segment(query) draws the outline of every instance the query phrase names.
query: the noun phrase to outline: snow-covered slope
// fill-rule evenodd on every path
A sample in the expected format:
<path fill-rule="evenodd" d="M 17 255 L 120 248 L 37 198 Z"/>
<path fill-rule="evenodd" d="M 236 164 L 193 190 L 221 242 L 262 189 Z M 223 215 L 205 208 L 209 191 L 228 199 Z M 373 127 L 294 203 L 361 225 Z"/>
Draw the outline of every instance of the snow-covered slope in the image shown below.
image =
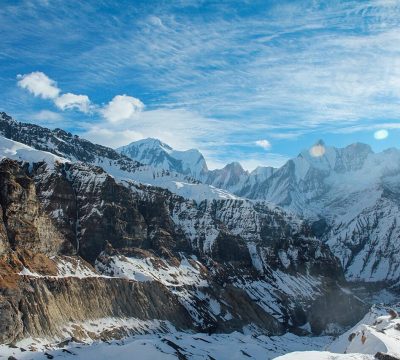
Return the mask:
<path fill-rule="evenodd" d="M 163 188 L 185 198 L 200 202 L 207 199 L 209 200 L 218 199 L 239 199 L 239 197 L 223 189 L 219 188 L 196 181 L 181 174 L 158 168 L 148 165 L 141 165 L 134 169 L 127 170 L 117 164 L 110 162 L 106 159 L 102 159 L 93 163 L 101 167 L 120 181 L 134 181 L 141 184 Z"/>
<path fill-rule="evenodd" d="M 48 152 L 37 150 L 24 144 L 0 136 L 0 160 L 5 158 L 32 163 L 37 163 L 44 162 L 51 166 L 56 162 L 62 163 L 68 161 L 65 159 Z"/>
<path fill-rule="evenodd" d="M 132 319 L 119 320 L 110 318 L 79 324 L 83 334 L 92 334 L 103 331 L 110 326 L 123 325 L 138 328 L 138 334 L 125 339 L 103 342 L 94 342 L 89 335 L 83 343 L 69 342 L 60 345 L 52 344 L 45 339 L 26 339 L 11 347 L 4 345 L 0 345 L 0 353 L 5 356 L 13 356 L 19 359 L 41 359 L 45 356 L 51 356 L 64 359 L 92 359 L 99 360 L 112 358 L 131 359 L 132 354 L 141 359 L 212 359 L 225 360 L 250 358 L 256 360 L 358 360 L 395 359 L 399 358 L 400 341 L 399 318 L 393 318 L 381 309 L 373 308 L 360 323 L 336 339 L 328 336 L 314 337 L 302 337 L 288 333 L 282 336 L 268 336 L 234 332 L 230 334 L 208 334 L 178 332 L 173 326 L 159 322 L 148 322 Z"/>
<path fill-rule="evenodd" d="M 359 323 L 335 340 L 327 347 L 331 352 L 338 353 L 358 353 L 375 355 L 378 351 L 384 353 L 400 358 L 400 318 L 395 310 L 380 306 L 373 306 L 371 309 Z"/>
<path fill-rule="evenodd" d="M 329 352 L 321 351 L 307 351 L 303 352 L 295 352 L 282 356 L 274 358 L 277 360 L 373 360 L 375 359 L 373 355 L 353 354 L 334 354 Z"/>
<path fill-rule="evenodd" d="M 18 359 L 42 359 L 46 357 L 45 353 L 57 359 L 84 360 L 104 360 L 112 359 L 129 360 L 133 358 L 143 360 L 178 360 L 182 359 L 195 360 L 211 359 L 226 360 L 241 359 L 268 360 L 290 351 L 316 349 L 321 349 L 330 341 L 330 337 L 306 338 L 289 334 L 279 337 L 269 337 L 261 335 L 242 334 L 237 332 L 229 334 L 216 334 L 210 335 L 199 333 L 192 334 L 174 331 L 169 333 L 138 335 L 124 340 L 101 342 L 95 342 L 89 345 L 71 342 L 62 348 L 56 348 L 35 345 L 36 351 L 25 351 L 30 348 L 29 342 L 18 343 L 18 347 L 9 347 L 5 345 L 0 345 L 0 353 L 7 357 L 12 356 Z M 92 326 L 92 331 L 97 329 Z"/>
<path fill-rule="evenodd" d="M 327 346 L 326 350 L 330 351 L 295 352 L 276 358 L 278 360 L 300 360 L 321 359 L 332 360 L 341 359 L 345 360 L 350 359 L 360 360 L 373 359 L 400 359 L 400 318 L 395 310 L 382 307 L 376 307 L 374 306 L 358 324 L 340 336 Z"/>

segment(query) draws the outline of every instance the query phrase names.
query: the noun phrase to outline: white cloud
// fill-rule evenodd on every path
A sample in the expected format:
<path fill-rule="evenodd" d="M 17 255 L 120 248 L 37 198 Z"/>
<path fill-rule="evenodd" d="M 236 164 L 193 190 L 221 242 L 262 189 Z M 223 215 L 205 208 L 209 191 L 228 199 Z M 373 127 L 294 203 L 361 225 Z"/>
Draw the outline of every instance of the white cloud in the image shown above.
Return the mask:
<path fill-rule="evenodd" d="M 123 95 L 117 95 L 101 110 L 103 117 L 111 123 L 118 123 L 130 119 L 135 115 L 141 112 L 144 108 L 144 104 L 138 99 L 131 96 Z"/>
<path fill-rule="evenodd" d="M 109 128 L 105 128 L 100 126 L 92 126 L 88 131 L 83 134 L 83 137 L 87 139 L 96 143 L 115 148 L 128 144 L 133 141 L 139 140 L 144 138 L 143 134 L 139 132 L 132 130 L 124 129 L 126 130 L 118 130 Z"/>
<path fill-rule="evenodd" d="M 27 90 L 35 96 L 38 96 L 44 99 L 51 99 L 57 107 L 62 110 L 70 110 L 75 109 L 85 113 L 89 112 L 90 106 L 90 101 L 88 95 L 78 95 L 71 93 L 65 93 L 60 95 L 61 91 L 58 87 L 56 82 L 42 72 L 33 72 L 29 74 L 21 75 L 17 75 L 18 82 L 18 86 Z M 40 115 L 49 117 L 50 112 L 46 113 L 44 112 Z M 39 120 L 53 120 L 51 119 L 38 119 Z"/>
<path fill-rule="evenodd" d="M 264 139 L 263 140 L 259 140 L 255 141 L 255 143 L 256 145 L 261 147 L 266 150 L 270 149 L 271 148 L 271 144 L 268 140 Z"/>
<path fill-rule="evenodd" d="M 387 138 L 389 134 L 387 130 L 386 129 L 382 129 L 377 131 L 374 133 L 374 138 L 378 140 L 382 140 Z"/>
<path fill-rule="evenodd" d="M 42 72 L 31 72 L 33 73 L 22 75 L 17 75 L 18 82 L 18 86 L 31 92 L 34 96 L 38 96 L 44 99 L 54 99 L 58 97 L 60 90 L 57 86 L 56 82 L 50 78 Z"/>
<path fill-rule="evenodd" d="M 58 121 L 62 120 L 62 116 L 58 113 L 52 111 L 46 110 L 42 110 L 32 116 L 33 120 L 46 121 L 44 122 L 49 121 L 53 122 L 54 121 Z"/>
<path fill-rule="evenodd" d="M 90 105 L 90 101 L 87 95 L 78 95 L 71 93 L 65 93 L 58 97 L 54 100 L 56 106 L 62 110 L 71 109 L 76 109 L 82 112 L 87 113 L 89 110 Z"/>

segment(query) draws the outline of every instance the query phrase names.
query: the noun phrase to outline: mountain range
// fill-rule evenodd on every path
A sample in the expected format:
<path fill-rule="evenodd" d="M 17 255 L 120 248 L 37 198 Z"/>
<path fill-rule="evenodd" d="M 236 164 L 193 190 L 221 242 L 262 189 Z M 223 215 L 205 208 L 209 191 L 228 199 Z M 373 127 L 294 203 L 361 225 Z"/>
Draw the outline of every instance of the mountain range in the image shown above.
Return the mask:
<path fill-rule="evenodd" d="M 349 280 L 375 282 L 388 280 L 397 283 L 400 275 L 400 263 L 396 255 L 400 250 L 400 228 L 397 220 L 399 216 L 400 174 L 400 150 L 393 148 L 386 150 L 381 153 L 374 153 L 369 145 L 357 143 L 341 148 L 328 147 L 320 140 L 309 149 L 303 151 L 295 158 L 290 160 L 280 168 L 260 167 L 251 172 L 246 171 L 237 163 L 228 164 L 222 169 L 208 171 L 204 158 L 197 152 L 193 150 L 185 152 L 186 166 L 185 174 L 189 174 L 197 180 L 209 185 L 226 190 L 239 197 L 258 201 L 265 200 L 281 207 L 305 219 L 321 239 L 328 244 L 335 255 L 340 259 Z M 117 150 L 137 161 L 172 171 L 180 172 L 179 157 L 172 161 L 160 160 L 173 157 L 174 151 L 167 145 L 149 139 L 133 143 Z M 313 149 L 322 149 L 321 156 L 314 156 Z M 141 154 L 157 154 L 156 159 Z M 193 164 L 193 171 L 188 171 L 189 164 Z M 200 162 L 202 171 L 197 170 Z M 190 154 L 195 154 L 190 162 Z"/>
<path fill-rule="evenodd" d="M 259 168 L 249 174 L 236 162 L 220 170 L 208 170 L 204 157 L 196 150 L 177 151 L 155 139 L 142 140 L 116 150 L 95 144 L 60 129 L 52 130 L 31 124 L 17 122 L 5 113 L 0 114 L 0 343 L 32 349 L 66 346 L 71 343 L 121 339 L 138 334 L 226 334 L 235 331 L 255 336 L 271 336 L 271 349 L 278 349 L 281 336 L 290 336 L 293 343 L 291 350 L 304 349 L 303 335 L 336 335 L 361 319 L 370 305 L 358 296 L 355 281 L 397 287 L 399 282 L 398 235 L 398 178 L 399 150 L 393 149 L 375 155 L 367 145 L 356 144 L 340 149 L 327 147 L 320 142 L 315 145 L 325 150 L 317 158 L 308 149 L 280 168 Z M 177 340 L 161 340 L 179 356 L 189 352 L 178 345 Z"/>

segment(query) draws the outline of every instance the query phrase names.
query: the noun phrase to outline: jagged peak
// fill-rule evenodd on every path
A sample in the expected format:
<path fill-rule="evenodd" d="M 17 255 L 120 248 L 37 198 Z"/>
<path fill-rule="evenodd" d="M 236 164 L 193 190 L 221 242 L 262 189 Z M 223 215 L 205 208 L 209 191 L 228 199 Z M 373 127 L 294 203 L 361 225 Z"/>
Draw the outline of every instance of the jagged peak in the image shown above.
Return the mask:
<path fill-rule="evenodd" d="M 237 170 L 242 172 L 246 172 L 245 171 L 240 163 L 236 161 L 229 163 L 226 165 L 225 165 L 224 169 L 228 169 Z"/>
<path fill-rule="evenodd" d="M 357 142 L 350 144 L 345 147 L 344 150 L 359 151 L 363 151 L 369 153 L 374 153 L 370 145 L 360 142 Z"/>
<path fill-rule="evenodd" d="M 6 113 L 4 112 L 0 112 L 0 119 L 1 121 L 5 121 L 9 123 L 16 123 L 17 121 L 15 120 L 10 116 Z"/>

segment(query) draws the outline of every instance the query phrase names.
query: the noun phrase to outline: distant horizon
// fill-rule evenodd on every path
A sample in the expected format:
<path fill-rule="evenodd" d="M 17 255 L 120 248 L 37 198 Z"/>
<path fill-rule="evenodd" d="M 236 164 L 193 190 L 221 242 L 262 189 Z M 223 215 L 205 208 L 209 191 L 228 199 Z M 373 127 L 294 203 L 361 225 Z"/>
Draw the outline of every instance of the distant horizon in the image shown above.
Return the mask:
<path fill-rule="evenodd" d="M 210 167 L 207 159 L 204 155 L 199 149 L 195 148 L 180 149 L 172 147 L 170 144 L 166 143 L 160 139 L 153 137 L 148 137 L 136 140 L 121 146 L 115 147 L 110 147 L 105 144 L 93 142 L 93 141 L 73 132 L 70 133 L 73 135 L 77 135 L 81 138 L 85 140 L 89 141 L 95 144 L 105 146 L 110 148 L 116 150 L 121 147 L 128 146 L 134 143 L 146 140 L 156 140 L 170 147 L 174 150 L 183 151 L 197 150 L 204 157 L 208 170 L 221 170 L 226 166 L 234 163 L 238 163 L 243 169 L 249 173 L 253 172 L 258 168 L 273 168 L 278 169 L 285 165 L 288 161 L 299 156 L 303 151 L 308 151 L 312 157 L 318 157 L 321 155 L 313 155 L 311 152 L 313 148 L 317 145 L 322 142 L 324 147 L 342 149 L 355 144 L 360 144 L 369 146 L 374 153 L 379 153 L 393 148 L 399 150 L 400 148 L 395 146 L 387 147 L 377 151 L 369 144 L 365 142 L 356 141 L 346 144 L 342 146 L 337 146 L 328 143 L 322 138 L 317 140 L 313 143 L 308 146 L 298 150 L 297 154 L 294 155 L 285 160 L 281 165 L 277 166 L 263 165 L 264 164 L 257 165 L 257 167 L 251 169 L 244 167 L 240 161 L 236 160 L 226 163 L 221 167 Z M 12 119 L 21 123 L 25 123 L 34 124 L 33 122 L 25 121 L 21 121 L 5 111 L 0 111 L 11 117 Z M 62 128 L 54 127 L 47 127 L 51 130 L 59 129 L 70 132 Z"/>

